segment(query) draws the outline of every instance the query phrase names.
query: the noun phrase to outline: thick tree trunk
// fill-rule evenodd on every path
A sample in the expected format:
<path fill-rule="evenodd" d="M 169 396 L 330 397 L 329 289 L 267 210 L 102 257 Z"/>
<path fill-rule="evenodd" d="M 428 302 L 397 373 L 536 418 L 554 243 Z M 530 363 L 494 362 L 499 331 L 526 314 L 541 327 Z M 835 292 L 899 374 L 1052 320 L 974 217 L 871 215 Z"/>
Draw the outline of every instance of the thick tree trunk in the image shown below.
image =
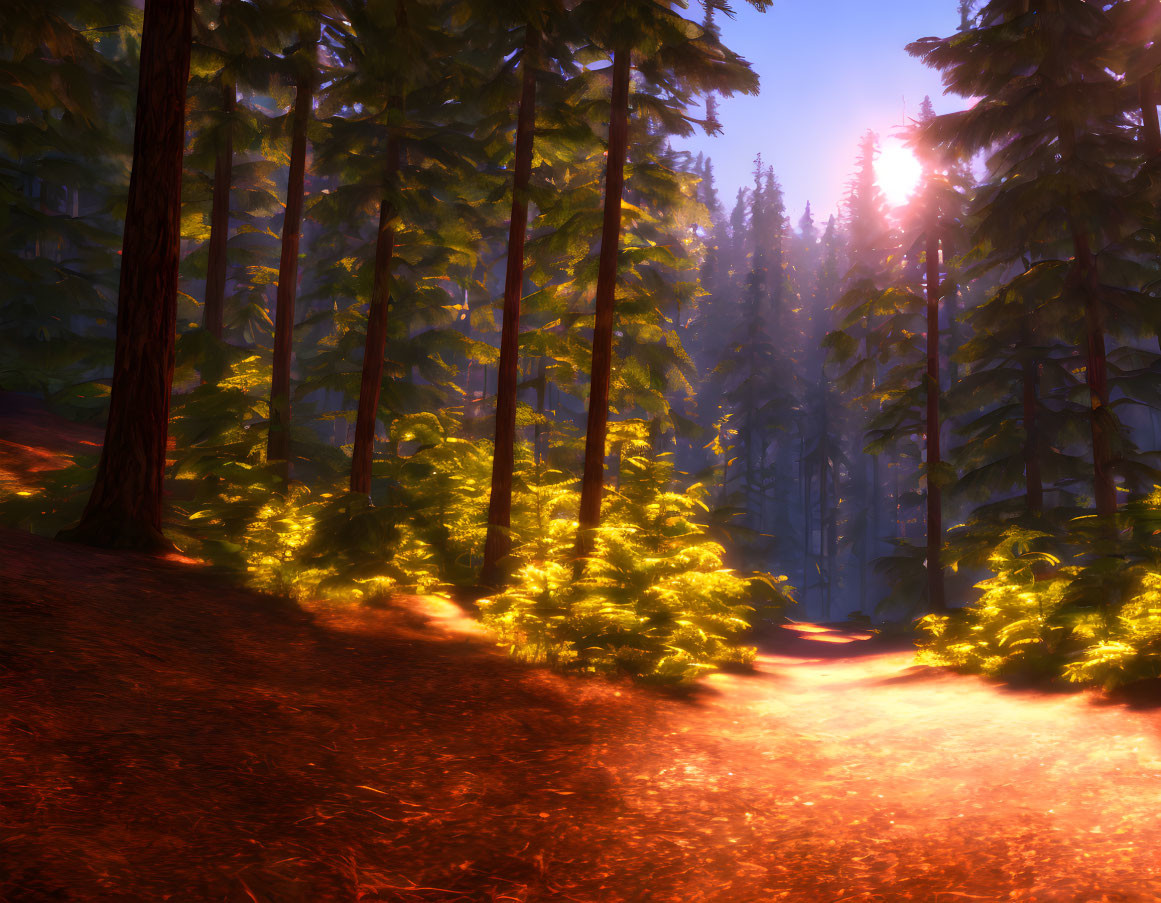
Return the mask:
<path fill-rule="evenodd" d="M 161 529 L 162 501 L 170 395 L 174 365 L 180 226 L 180 207 L 186 95 L 190 59 L 193 0 L 150 0 L 145 4 L 132 166 L 122 250 L 114 370 L 109 415 L 95 485 L 79 525 L 61 537 L 108 547 L 160 550 L 168 546 Z"/>
<path fill-rule="evenodd" d="M 380 211 L 374 263 L 372 292 L 369 310 L 356 419 L 350 480 L 350 492 L 369 497 L 371 490 L 372 463 L 376 423 L 381 393 L 390 301 L 390 275 L 396 236 L 394 207 L 389 197 L 385 196 L 380 200 Z M 393 134 L 388 137 L 386 175 L 386 185 L 389 189 L 396 182 L 401 160 L 398 136 Z"/>
<path fill-rule="evenodd" d="M 274 345 L 267 458 L 284 486 L 289 482 L 289 438 L 291 413 L 290 380 L 300 237 L 305 190 L 306 132 L 313 105 L 313 73 L 302 75 L 297 85 L 292 124 L 292 141 L 276 300 Z"/>
<path fill-rule="evenodd" d="M 593 545 L 592 532 L 600 523 L 612 358 L 614 303 L 617 277 L 622 198 L 628 142 L 628 102 L 630 75 L 630 50 L 621 48 L 615 52 L 612 75 L 612 90 L 601 249 L 598 268 L 589 401 L 577 544 L 578 564 L 591 553 Z"/>
<path fill-rule="evenodd" d="M 946 610 L 945 585 L 942 561 L 943 532 L 942 515 L 942 494 L 937 473 L 942 463 L 941 456 L 940 386 L 939 365 L 939 316 L 940 282 L 939 237 L 933 221 L 928 227 L 926 248 L 927 292 L 927 402 L 926 406 L 927 520 L 927 569 L 929 606 L 934 611 Z"/>
<path fill-rule="evenodd" d="M 1025 477 L 1026 489 L 1026 506 L 1029 514 L 1038 515 L 1043 512 L 1043 493 L 1040 454 L 1040 443 L 1038 423 L 1038 403 L 1039 363 L 1030 356 L 1022 364 L 1023 376 L 1022 404 L 1023 408 Z M 1030 325 L 1026 318 L 1022 327 L 1022 345 L 1027 349 L 1032 347 L 1033 337 Z"/>
<path fill-rule="evenodd" d="M 498 375 L 494 452 L 487 531 L 481 580 L 485 586 L 499 585 L 503 563 L 512 547 L 509 536 L 516 422 L 519 351 L 519 323 L 524 276 L 524 252 L 528 212 L 528 190 L 531 174 L 535 123 L 536 69 L 538 63 L 540 35 L 536 28 L 527 25 L 522 64 L 522 88 L 517 119 L 513 187 Z"/>
<path fill-rule="evenodd" d="M 226 121 L 215 163 L 211 216 L 211 232 L 209 242 L 203 318 L 203 328 L 220 340 L 223 336 L 225 295 L 227 275 L 227 244 L 229 228 L 233 157 L 232 117 L 236 108 L 236 84 L 234 78 L 222 75 L 222 111 Z"/>

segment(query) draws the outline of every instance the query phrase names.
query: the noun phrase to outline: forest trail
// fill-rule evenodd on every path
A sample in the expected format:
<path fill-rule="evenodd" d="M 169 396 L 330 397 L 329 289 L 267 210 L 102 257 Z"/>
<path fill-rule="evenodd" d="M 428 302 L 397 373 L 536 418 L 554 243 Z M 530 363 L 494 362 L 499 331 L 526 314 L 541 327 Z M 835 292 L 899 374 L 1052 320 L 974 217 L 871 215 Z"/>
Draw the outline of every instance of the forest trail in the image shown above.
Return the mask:
<path fill-rule="evenodd" d="M 773 641 L 754 674 L 716 675 L 686 699 L 623 684 L 567 678 L 511 662 L 463 629 L 470 621 L 414 602 L 385 611 L 304 611 L 227 586 L 192 566 L 78 548 L 6 531 L 0 543 L 0 898 L 9 903 L 52 900 L 299 901 L 799 901 L 803 903 L 866 901 L 1151 901 L 1161 899 L 1161 717 L 1084 697 L 1010 692 L 971 678 L 914 669 L 909 652 L 832 631 Z"/>

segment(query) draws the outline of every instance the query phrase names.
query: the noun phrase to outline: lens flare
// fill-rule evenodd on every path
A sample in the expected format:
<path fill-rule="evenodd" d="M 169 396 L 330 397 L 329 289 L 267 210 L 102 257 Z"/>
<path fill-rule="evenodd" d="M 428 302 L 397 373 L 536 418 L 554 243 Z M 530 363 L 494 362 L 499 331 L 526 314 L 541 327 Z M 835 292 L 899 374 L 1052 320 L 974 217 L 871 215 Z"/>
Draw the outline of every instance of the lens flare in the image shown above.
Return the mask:
<path fill-rule="evenodd" d="M 907 202 L 917 187 L 921 176 L 921 165 L 911 150 L 898 140 L 889 140 L 884 142 L 880 153 L 874 164 L 875 173 L 881 191 L 889 204 L 893 207 L 901 206 Z"/>

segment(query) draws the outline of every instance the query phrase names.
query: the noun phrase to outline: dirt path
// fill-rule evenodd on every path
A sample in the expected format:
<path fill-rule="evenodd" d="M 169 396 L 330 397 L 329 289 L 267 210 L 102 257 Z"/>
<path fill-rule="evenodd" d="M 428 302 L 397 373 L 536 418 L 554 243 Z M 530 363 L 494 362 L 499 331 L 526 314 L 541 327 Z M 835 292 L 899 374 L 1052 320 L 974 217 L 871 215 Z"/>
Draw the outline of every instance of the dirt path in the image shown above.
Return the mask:
<path fill-rule="evenodd" d="M 569 679 L 514 664 L 460 630 L 462 620 L 429 610 L 311 614 L 228 587 L 189 566 L 71 547 L 10 532 L 0 536 L 0 901 L 31 901 L 594 901 L 801 901 L 1035 901 L 1161 901 L 1161 725 L 1156 714 L 1093 704 L 1088 697 L 1009 693 L 974 679 L 914 670 L 909 656 L 848 635 L 817 633 L 779 642 L 754 675 L 716 675 L 691 699 L 670 698 L 630 686 Z"/>

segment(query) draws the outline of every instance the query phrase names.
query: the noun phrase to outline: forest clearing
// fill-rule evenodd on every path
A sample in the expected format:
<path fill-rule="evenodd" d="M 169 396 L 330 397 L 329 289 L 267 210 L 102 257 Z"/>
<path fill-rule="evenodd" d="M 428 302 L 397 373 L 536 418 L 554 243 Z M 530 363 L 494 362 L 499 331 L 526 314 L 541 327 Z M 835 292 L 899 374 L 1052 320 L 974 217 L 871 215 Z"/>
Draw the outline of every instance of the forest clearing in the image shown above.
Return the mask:
<path fill-rule="evenodd" d="M 0 901 L 493 901 L 1161 903 L 1161 0 L 396 0 L 0 0 Z"/>
<path fill-rule="evenodd" d="M 511 662 L 479 641 L 401 611 L 305 612 L 202 578 L 193 567 L 67 546 L 7 531 L 0 536 L 2 558 L 0 729 L 0 899 L 13 903 L 62 900 L 289 901 L 739 901 L 990 901 L 1146 903 L 1160 898 L 1161 712 L 1095 704 L 1090 695 L 1006 691 L 975 678 L 914 668 L 912 652 L 859 639 L 838 645 L 807 638 L 771 644 L 752 674 L 718 675 L 685 697 L 667 698 L 629 684 L 586 681 Z"/>
<path fill-rule="evenodd" d="M 912 644 L 846 628 L 792 623 L 765 636 L 753 671 L 717 674 L 680 693 L 559 675 L 507 659 L 480 627 L 447 600 L 400 597 L 379 608 L 294 604 L 236 588 L 198 564 L 78 547 L 3 529 L 0 545 L 0 898 L 9 903 L 80 900 L 258 901 L 689 901 L 695 903 L 1008 900 L 1032 903 L 1147 903 L 1161 898 L 1161 714 L 1155 689 L 1136 699 L 1013 688 L 916 664 Z M 12 431 L 50 438 L 62 422 L 10 408 L 0 424 L 0 471 L 7 480 L 85 440 L 83 430 L 17 453 Z"/>

